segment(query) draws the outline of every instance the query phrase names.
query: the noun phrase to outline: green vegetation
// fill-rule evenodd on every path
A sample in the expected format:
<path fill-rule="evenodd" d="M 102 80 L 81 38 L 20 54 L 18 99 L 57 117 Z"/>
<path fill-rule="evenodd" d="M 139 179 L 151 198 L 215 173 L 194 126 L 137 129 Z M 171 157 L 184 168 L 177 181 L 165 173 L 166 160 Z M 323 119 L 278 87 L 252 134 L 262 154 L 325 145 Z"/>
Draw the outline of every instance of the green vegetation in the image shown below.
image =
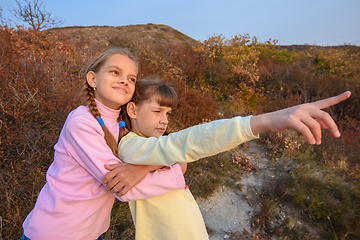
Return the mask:
<path fill-rule="evenodd" d="M 144 40 L 130 37 L 131 25 L 123 28 L 103 27 L 92 28 L 91 32 L 96 38 L 90 40 L 86 34 L 87 28 L 66 28 L 43 32 L 19 27 L 13 30 L 5 25 L 0 28 L 0 208 L 2 224 L 1 237 L 5 239 L 19 239 L 21 232 L 21 224 L 35 203 L 37 195 L 44 183 L 46 170 L 53 160 L 53 148 L 67 114 L 84 101 L 80 94 L 84 80 L 82 75 L 87 64 L 98 53 L 112 46 L 125 46 L 137 53 L 141 60 L 143 76 L 156 73 L 174 85 L 180 95 L 179 106 L 173 113 L 170 130 L 175 131 L 186 127 L 224 117 L 262 113 L 331 96 L 351 89 L 353 97 L 328 110 L 340 126 L 342 137 L 338 139 L 331 138 L 325 130 L 322 146 L 310 146 L 297 132 L 289 131 L 263 134 L 259 141 L 265 146 L 274 168 L 283 174 L 275 176 L 273 181 L 264 186 L 260 211 L 253 216 L 253 229 L 257 236 L 268 237 L 277 236 L 281 239 L 306 239 L 308 235 L 320 239 L 358 239 L 360 235 L 360 200 L 360 158 L 358 153 L 360 145 L 359 76 L 359 47 L 351 46 L 328 47 L 306 46 L 306 50 L 287 50 L 271 40 L 261 43 L 247 35 L 240 35 L 228 40 L 220 35 L 213 36 L 201 44 L 197 43 L 179 42 L 183 38 L 180 33 L 167 30 L 166 26 L 153 24 L 142 26 L 150 35 L 153 30 L 155 36 L 161 32 L 161 37 Z M 236 149 L 190 164 L 186 176 L 188 184 L 195 196 L 207 197 L 219 185 L 241 188 L 236 183 L 242 172 L 252 170 L 251 160 L 240 155 L 245 144 Z M 105 236 L 106 239 L 133 239 L 133 229 L 131 217 L 126 204 L 116 203 L 113 209 L 112 224 Z M 283 218 L 278 210 L 284 206 L 291 207 L 292 213 Z M 176 41 L 164 41 L 165 34 L 175 34 Z M 108 34 L 110 28 L 120 37 Z M 317 232 L 309 232 L 309 225 Z M 301 223 L 294 221 L 296 215 Z"/>
<path fill-rule="evenodd" d="M 273 160 L 273 165 L 276 170 L 286 174 L 278 175 L 276 181 L 263 187 L 263 198 L 262 202 L 263 206 L 271 205 L 270 211 L 262 211 L 258 213 L 257 218 L 262 220 L 255 224 L 259 232 L 275 234 L 282 237 L 292 238 L 295 230 L 299 235 L 299 239 L 304 239 L 309 232 L 306 228 L 299 226 L 294 227 L 294 220 L 289 217 L 284 221 L 283 225 L 269 226 L 278 216 L 276 210 L 281 205 L 293 209 L 301 220 L 309 225 L 317 232 L 317 236 L 321 239 L 358 239 L 360 235 L 359 229 L 360 217 L 358 210 L 360 206 L 360 187 L 358 179 L 358 165 L 357 160 L 349 161 L 347 153 L 339 151 L 339 146 L 343 144 L 341 139 L 334 140 L 325 132 L 324 144 L 320 146 L 311 146 L 306 143 L 303 137 L 292 131 L 285 131 L 284 133 L 264 135 L 261 140 L 268 147 L 268 152 Z M 350 148 L 346 148 L 349 154 L 352 154 Z M 292 226 L 291 231 L 287 232 L 289 227 Z M 355 137 L 351 139 L 357 141 Z M 261 224 L 265 225 L 262 229 Z"/>

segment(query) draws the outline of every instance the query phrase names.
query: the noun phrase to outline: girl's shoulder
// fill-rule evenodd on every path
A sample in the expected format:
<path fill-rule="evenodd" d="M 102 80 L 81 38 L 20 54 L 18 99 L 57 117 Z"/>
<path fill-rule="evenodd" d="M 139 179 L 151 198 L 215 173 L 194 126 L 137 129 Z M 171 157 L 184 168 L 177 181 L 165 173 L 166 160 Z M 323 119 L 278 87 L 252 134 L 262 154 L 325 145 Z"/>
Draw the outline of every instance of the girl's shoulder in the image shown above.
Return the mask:
<path fill-rule="evenodd" d="M 81 105 L 76 108 L 69 113 L 67 118 L 66 121 L 68 121 L 81 120 L 81 119 L 89 121 L 89 120 L 92 122 L 97 120 L 91 115 L 89 108 L 86 106 Z"/>
<path fill-rule="evenodd" d="M 119 143 L 119 144 L 124 143 L 133 138 L 138 137 L 139 137 L 138 135 L 131 131 L 129 133 L 122 137 Z"/>
<path fill-rule="evenodd" d="M 80 105 L 82 106 L 79 106 L 73 110 L 69 113 L 68 118 L 72 118 L 78 116 L 91 116 L 91 114 L 88 107 L 86 106 Z"/>
<path fill-rule="evenodd" d="M 131 131 L 130 132 L 121 138 L 119 143 L 119 147 L 122 147 L 131 145 L 135 142 L 142 141 L 140 140 L 145 140 L 145 142 L 147 138 L 142 137 Z M 129 145 L 126 145 L 127 144 Z"/>
<path fill-rule="evenodd" d="M 84 106 L 80 106 L 70 112 L 66 120 L 65 125 L 68 127 L 72 126 L 76 128 L 77 127 L 81 125 L 98 125 L 97 121 L 96 120 L 91 114 L 88 107 Z"/>

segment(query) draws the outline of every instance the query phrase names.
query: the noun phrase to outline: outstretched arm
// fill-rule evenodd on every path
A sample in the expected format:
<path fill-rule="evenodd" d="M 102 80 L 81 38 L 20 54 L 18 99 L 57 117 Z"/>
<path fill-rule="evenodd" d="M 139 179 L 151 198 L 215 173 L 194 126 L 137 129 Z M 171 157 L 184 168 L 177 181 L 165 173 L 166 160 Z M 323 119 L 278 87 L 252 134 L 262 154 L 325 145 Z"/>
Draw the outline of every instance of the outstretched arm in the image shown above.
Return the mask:
<path fill-rule="evenodd" d="M 299 105 L 277 111 L 250 117 L 238 117 L 213 121 L 208 123 L 197 125 L 169 135 L 157 138 L 147 138 L 139 137 L 127 138 L 126 141 L 122 141 L 122 151 L 120 151 L 120 158 L 125 162 L 130 162 L 134 164 L 155 165 L 160 165 L 169 166 L 175 163 L 190 162 L 228 150 L 243 142 L 251 140 L 257 137 L 259 133 L 270 130 L 273 131 L 278 131 L 286 129 L 294 129 L 302 133 L 311 144 L 321 144 L 321 129 L 328 128 L 334 137 L 339 137 L 340 134 L 334 121 L 329 114 L 322 110 L 338 103 L 350 97 L 351 93 L 348 91 L 343 94 L 314 102 Z M 133 147 L 137 151 L 131 151 Z"/>
<path fill-rule="evenodd" d="M 339 95 L 321 100 L 311 103 L 307 103 L 288 108 L 273 112 L 255 116 L 251 118 L 250 124 L 252 132 L 256 135 L 259 133 L 269 130 L 274 131 L 278 131 L 286 129 L 294 129 L 303 134 L 307 141 L 311 144 L 321 144 L 321 129 L 328 129 L 334 137 L 340 137 L 340 133 L 334 121 L 329 114 L 321 110 L 334 105 L 349 98 L 352 92 L 348 91 Z"/>
<path fill-rule="evenodd" d="M 340 95 L 315 102 L 303 104 L 277 111 L 247 118 L 235 118 L 231 120 L 220 120 L 192 127 L 159 139 L 136 137 L 126 143 L 129 147 L 124 147 L 121 158 L 136 164 L 155 164 L 170 165 L 175 163 L 173 157 L 175 154 L 177 162 L 189 162 L 230 149 L 241 143 L 255 138 L 259 133 L 270 130 L 273 131 L 278 131 L 286 129 L 295 129 L 304 135 L 307 140 L 312 144 L 321 144 L 321 129 L 328 128 L 334 137 L 339 137 L 340 134 L 334 121 L 328 113 L 321 110 L 323 109 L 332 106 L 350 97 L 351 93 L 348 91 Z M 125 186 L 126 191 L 130 185 L 117 177 L 121 177 L 118 171 L 113 170 L 106 174 L 103 183 L 108 182 L 111 178 L 115 178 L 108 183 L 107 189 L 120 189 Z M 141 147 L 136 147 L 137 152 L 125 151 L 136 145 Z"/>

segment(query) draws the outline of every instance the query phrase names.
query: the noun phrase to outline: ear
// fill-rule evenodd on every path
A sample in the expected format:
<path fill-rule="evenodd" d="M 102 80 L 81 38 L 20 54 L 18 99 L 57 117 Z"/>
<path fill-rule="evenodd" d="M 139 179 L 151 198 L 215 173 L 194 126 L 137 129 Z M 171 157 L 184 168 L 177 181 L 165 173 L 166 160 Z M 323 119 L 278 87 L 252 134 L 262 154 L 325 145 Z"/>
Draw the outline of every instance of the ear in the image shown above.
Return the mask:
<path fill-rule="evenodd" d="M 96 86 L 96 76 L 94 72 L 93 71 L 89 71 L 86 76 L 87 83 L 93 88 L 97 87 Z"/>
<path fill-rule="evenodd" d="M 132 119 L 136 119 L 136 105 L 132 102 L 128 102 L 127 106 L 127 110 L 126 108 L 128 116 Z"/>

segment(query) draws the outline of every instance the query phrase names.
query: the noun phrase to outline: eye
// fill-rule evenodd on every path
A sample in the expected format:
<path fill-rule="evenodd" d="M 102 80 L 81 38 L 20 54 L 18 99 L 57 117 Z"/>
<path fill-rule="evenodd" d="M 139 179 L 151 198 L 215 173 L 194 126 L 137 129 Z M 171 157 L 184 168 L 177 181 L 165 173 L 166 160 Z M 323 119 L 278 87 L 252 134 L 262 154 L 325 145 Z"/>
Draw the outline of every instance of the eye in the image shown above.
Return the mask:
<path fill-rule="evenodd" d="M 136 83 L 136 78 L 129 78 L 129 81 L 135 83 Z"/>
<path fill-rule="evenodd" d="M 112 73 L 116 75 L 118 75 L 119 72 L 116 70 L 111 70 L 110 73 Z"/>

